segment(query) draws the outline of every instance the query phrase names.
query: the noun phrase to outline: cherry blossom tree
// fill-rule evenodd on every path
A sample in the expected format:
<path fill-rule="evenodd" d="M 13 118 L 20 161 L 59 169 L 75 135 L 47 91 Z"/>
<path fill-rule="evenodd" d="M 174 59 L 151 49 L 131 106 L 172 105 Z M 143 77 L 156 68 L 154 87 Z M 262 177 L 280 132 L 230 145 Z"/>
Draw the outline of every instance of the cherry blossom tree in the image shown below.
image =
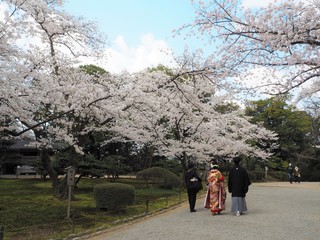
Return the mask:
<path fill-rule="evenodd" d="M 263 150 L 250 143 L 256 141 L 261 143 L 265 141 L 273 141 L 277 138 L 273 133 L 258 125 L 251 124 L 243 115 L 240 110 L 218 111 L 219 106 L 227 104 L 232 96 L 228 94 L 216 94 L 217 90 L 221 83 L 215 78 L 207 78 L 211 75 L 193 71 L 191 66 L 184 64 L 184 69 L 180 72 L 156 71 L 152 72 L 148 71 L 135 74 L 129 84 L 128 91 L 123 100 L 127 108 L 117 120 L 117 124 L 110 129 L 120 136 L 145 144 L 149 144 L 154 146 L 158 155 L 177 158 L 185 168 L 187 160 L 194 160 L 198 162 L 207 162 L 214 156 L 231 157 L 242 154 L 264 160 L 271 156 L 270 152 Z"/>
<path fill-rule="evenodd" d="M 1 138 L 16 137 L 22 137 L 27 133 L 32 132 L 36 145 L 41 151 L 40 157 L 50 176 L 57 195 L 59 195 L 60 183 L 58 177 L 52 167 L 48 153 L 48 148 L 56 141 L 62 141 L 74 147 L 76 151 L 81 152 L 74 130 L 77 123 L 73 125 L 75 118 L 81 116 L 86 116 L 86 111 L 98 100 L 97 95 L 102 99 L 108 97 L 111 93 L 99 94 L 92 89 L 93 82 L 100 86 L 102 85 L 95 82 L 94 77 L 74 68 L 81 56 L 97 56 L 104 45 L 104 40 L 97 30 L 95 24 L 75 18 L 59 10 L 62 1 L 48 0 L 37 1 L 27 0 L 8 1 L 1 1 L 1 9 L 3 13 L 0 23 L 1 34 L 0 39 L 0 48 L 1 74 L 0 107 L 2 115 L 0 116 L 1 128 Z M 87 94 L 92 90 L 92 95 Z"/>
<path fill-rule="evenodd" d="M 72 148 L 74 153 L 82 154 L 86 137 L 96 132 L 105 132 L 110 134 L 110 141 L 133 141 L 154 146 L 159 155 L 178 157 L 182 164 L 191 158 L 204 162 L 212 155 L 232 156 L 236 154 L 243 154 L 255 156 L 261 159 L 267 158 L 270 153 L 262 151 L 253 145 L 253 141 L 275 140 L 274 134 L 257 125 L 253 125 L 237 111 L 219 112 L 216 107 L 231 100 L 228 83 L 224 78 L 224 71 L 210 66 L 196 54 L 192 56 L 184 55 L 177 59 L 179 67 L 166 72 L 162 71 L 143 71 L 132 75 L 125 73 L 114 75 L 103 73 L 96 75 L 87 73 L 77 66 L 80 57 L 97 56 L 104 45 L 104 40 L 97 30 L 94 24 L 73 17 L 59 10 L 63 1 L 51 0 L 7 0 L 1 2 L 4 14 L 0 21 L 0 59 L 1 63 L 0 72 L 0 127 L 1 138 L 22 137 L 27 133 L 33 132 L 34 144 L 41 150 L 40 159 L 48 172 L 57 196 L 66 197 L 65 179 L 61 181 L 53 168 L 48 151 L 54 142 L 63 142 Z M 76 164 L 76 155 L 70 162 Z"/>
<path fill-rule="evenodd" d="M 247 9 L 243 7 L 240 0 L 203 0 L 199 1 L 192 1 L 195 7 L 195 19 L 193 23 L 186 24 L 176 31 L 179 32 L 188 30 L 188 36 L 199 35 L 212 47 L 212 55 L 208 58 L 213 68 L 224 69 L 226 76 L 235 76 L 245 89 L 249 86 L 245 82 L 254 83 L 254 87 L 249 90 L 259 90 L 268 94 L 299 93 L 297 100 L 317 96 L 319 89 L 319 45 L 319 30 L 320 6 L 318 0 L 304 1 L 289 0 L 285 1 L 276 1 L 266 7 Z"/>

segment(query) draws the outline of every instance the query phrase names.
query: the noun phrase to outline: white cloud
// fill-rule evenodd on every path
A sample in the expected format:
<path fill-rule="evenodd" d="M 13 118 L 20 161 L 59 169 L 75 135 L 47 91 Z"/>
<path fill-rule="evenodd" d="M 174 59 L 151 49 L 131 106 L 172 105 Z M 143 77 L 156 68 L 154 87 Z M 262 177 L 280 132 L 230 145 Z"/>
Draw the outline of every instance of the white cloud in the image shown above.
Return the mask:
<path fill-rule="evenodd" d="M 287 75 L 286 69 L 281 71 L 265 67 L 257 67 L 247 71 L 234 80 L 241 85 L 242 89 L 237 96 L 240 100 L 236 102 L 242 107 L 244 107 L 246 101 L 253 101 L 270 98 L 281 91 L 285 92 L 286 88 L 288 88 Z M 294 105 L 300 109 L 303 109 L 304 101 L 297 101 L 300 91 L 311 85 L 307 82 L 304 87 L 294 89 L 290 91 L 291 96 L 292 98 L 287 103 Z"/>
<path fill-rule="evenodd" d="M 105 53 L 106 58 L 101 61 L 99 65 L 108 71 L 112 73 L 119 73 L 125 70 L 131 73 L 134 72 L 140 71 L 148 67 L 152 67 L 156 66 L 160 64 L 171 67 L 175 66 L 175 62 L 173 57 L 172 52 L 169 48 L 166 42 L 162 40 L 155 40 L 153 34 L 149 33 L 142 36 L 140 45 L 136 47 L 129 47 L 123 37 L 119 36 L 115 39 L 114 43 L 114 47 L 107 49 Z"/>
<path fill-rule="evenodd" d="M 275 94 L 278 90 L 277 88 L 273 88 L 275 84 L 280 83 L 283 78 L 283 73 L 282 75 L 280 71 L 275 71 L 274 69 L 266 67 L 260 66 L 262 67 L 258 67 L 251 69 L 250 69 L 242 74 L 238 80 L 239 82 L 239 79 L 244 87 L 245 88 L 250 89 L 254 89 L 260 94 L 262 94 L 267 96 L 269 95 L 265 93 L 271 93 Z"/>

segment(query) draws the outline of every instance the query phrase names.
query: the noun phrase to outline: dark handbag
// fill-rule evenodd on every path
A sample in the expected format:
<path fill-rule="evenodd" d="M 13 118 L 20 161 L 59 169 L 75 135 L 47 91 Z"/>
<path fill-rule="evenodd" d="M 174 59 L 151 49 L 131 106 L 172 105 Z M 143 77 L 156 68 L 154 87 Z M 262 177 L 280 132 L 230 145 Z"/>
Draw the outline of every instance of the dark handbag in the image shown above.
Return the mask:
<path fill-rule="evenodd" d="M 198 181 L 198 179 L 194 178 L 193 177 L 190 181 L 190 189 L 194 190 L 198 190 L 199 191 L 203 189 L 203 187 L 202 182 Z"/>

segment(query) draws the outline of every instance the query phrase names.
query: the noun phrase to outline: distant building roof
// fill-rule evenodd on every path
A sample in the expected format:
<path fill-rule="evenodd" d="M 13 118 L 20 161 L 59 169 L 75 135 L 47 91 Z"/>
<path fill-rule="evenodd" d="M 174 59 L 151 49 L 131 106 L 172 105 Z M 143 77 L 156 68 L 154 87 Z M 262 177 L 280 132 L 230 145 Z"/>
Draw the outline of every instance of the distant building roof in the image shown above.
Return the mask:
<path fill-rule="evenodd" d="M 10 149 L 12 150 L 25 149 L 27 150 L 36 149 L 38 148 L 29 144 L 31 144 L 36 141 L 28 140 L 24 140 L 20 139 L 22 140 L 16 140 L 11 144 L 9 144 L 4 147 L 0 147 L 0 149 Z M 53 144 L 53 148 L 57 150 L 62 149 L 68 146 L 67 144 L 63 143 L 61 143 L 57 142 Z"/>

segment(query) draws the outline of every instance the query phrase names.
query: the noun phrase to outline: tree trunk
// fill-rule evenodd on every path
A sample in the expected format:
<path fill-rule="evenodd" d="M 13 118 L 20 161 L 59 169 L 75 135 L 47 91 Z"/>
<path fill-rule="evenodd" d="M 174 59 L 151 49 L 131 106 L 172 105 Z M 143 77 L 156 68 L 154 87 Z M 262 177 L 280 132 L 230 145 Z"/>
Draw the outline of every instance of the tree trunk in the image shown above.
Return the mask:
<path fill-rule="evenodd" d="M 180 158 L 179 157 L 183 171 L 183 177 L 187 171 L 187 157 L 184 151 L 183 154 Z"/>
<path fill-rule="evenodd" d="M 53 167 L 52 167 L 49 154 L 47 150 L 44 149 L 40 151 L 40 158 L 42 161 L 44 167 L 47 171 L 51 181 L 54 192 L 54 196 L 60 199 L 67 199 L 68 197 L 68 189 L 66 176 L 65 178 L 64 176 L 61 180 L 59 179 L 57 174 Z"/>
<path fill-rule="evenodd" d="M 186 168 L 187 161 L 187 157 L 185 153 L 185 151 L 182 156 L 177 156 L 180 161 L 182 167 L 183 173 L 183 185 L 185 185 L 185 180 L 184 182 L 185 175 L 187 171 L 187 166 Z"/>
<path fill-rule="evenodd" d="M 80 174 L 75 183 L 75 188 L 77 188 L 77 185 L 83 176 L 84 175 Z"/>

